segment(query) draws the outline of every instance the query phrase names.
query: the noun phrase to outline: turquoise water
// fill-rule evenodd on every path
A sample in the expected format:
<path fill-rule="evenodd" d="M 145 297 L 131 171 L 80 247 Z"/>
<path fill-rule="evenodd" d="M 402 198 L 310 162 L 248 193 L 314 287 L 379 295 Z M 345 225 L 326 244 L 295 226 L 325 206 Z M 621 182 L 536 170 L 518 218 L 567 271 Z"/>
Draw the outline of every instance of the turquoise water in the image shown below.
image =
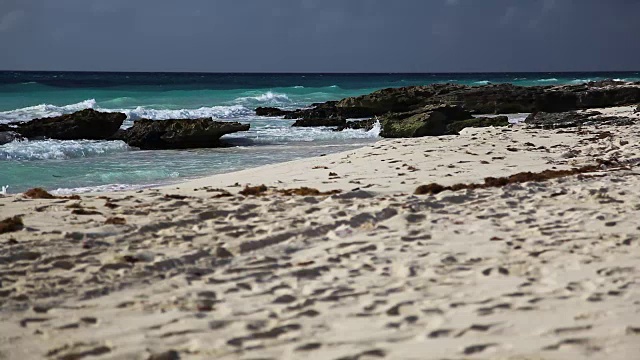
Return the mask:
<path fill-rule="evenodd" d="M 640 81 L 640 72 L 610 73 L 514 73 L 492 74 L 206 74 L 160 73 L 63 73 L 41 72 L 0 72 L 0 123 L 59 115 L 87 108 L 124 112 L 129 116 L 123 127 L 129 127 L 134 119 L 145 118 L 155 119 L 212 117 L 217 119 L 250 123 L 251 131 L 228 135 L 227 140 L 239 146 L 233 148 L 185 151 L 141 151 L 130 148 L 121 142 L 93 141 L 44 141 L 16 142 L 0 146 L 0 186 L 9 185 L 8 192 L 18 192 L 36 186 L 62 192 L 122 189 L 174 181 L 355 148 L 377 140 L 378 131 L 351 130 L 340 132 L 322 128 L 290 128 L 292 121 L 254 116 L 254 109 L 259 106 L 274 106 L 290 109 L 308 106 L 313 103 L 369 93 L 381 88 L 448 82 L 475 85 L 508 82 L 524 86 L 537 85 L 572 84 L 605 79 Z"/>

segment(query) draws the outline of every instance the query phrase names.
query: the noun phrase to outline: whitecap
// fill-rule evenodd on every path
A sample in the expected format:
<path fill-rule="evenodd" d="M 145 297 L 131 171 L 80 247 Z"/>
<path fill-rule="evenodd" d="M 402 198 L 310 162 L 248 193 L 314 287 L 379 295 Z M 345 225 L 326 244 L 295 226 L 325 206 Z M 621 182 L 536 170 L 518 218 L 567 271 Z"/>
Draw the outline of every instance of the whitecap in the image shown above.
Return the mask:
<path fill-rule="evenodd" d="M 483 85 L 487 85 L 491 84 L 490 81 L 486 80 L 482 81 L 478 81 L 474 82 L 474 84 Z"/>
<path fill-rule="evenodd" d="M 556 82 L 559 80 L 556 78 L 549 78 L 547 79 L 540 79 L 536 81 L 538 82 Z"/>
<path fill-rule="evenodd" d="M 588 79 L 575 79 L 569 82 L 571 84 L 577 85 L 582 84 L 584 84 L 595 80 L 590 78 Z"/>
<path fill-rule="evenodd" d="M 253 104 L 258 103 L 275 104 L 290 103 L 291 101 L 289 97 L 285 94 L 275 93 L 271 91 L 267 92 L 259 95 L 253 96 L 240 97 L 234 100 L 237 103 L 242 103 L 247 104 L 245 103 Z"/>
<path fill-rule="evenodd" d="M 49 104 L 42 104 L 18 109 L 0 112 L 0 123 L 5 123 L 19 121 L 27 121 L 38 118 L 42 118 L 58 116 L 71 113 L 89 108 L 94 108 L 96 105 L 96 99 L 88 99 L 78 103 L 61 106 Z"/>
<path fill-rule="evenodd" d="M 253 114 L 253 111 L 246 107 L 241 105 L 233 105 L 231 106 L 223 106 L 203 107 L 196 109 L 179 109 L 175 110 L 165 109 L 152 109 L 140 106 L 133 109 L 105 109 L 105 111 L 111 111 L 122 112 L 127 115 L 128 120 L 136 120 L 144 118 L 156 120 L 179 119 L 213 118 L 218 119 L 234 118 Z"/>

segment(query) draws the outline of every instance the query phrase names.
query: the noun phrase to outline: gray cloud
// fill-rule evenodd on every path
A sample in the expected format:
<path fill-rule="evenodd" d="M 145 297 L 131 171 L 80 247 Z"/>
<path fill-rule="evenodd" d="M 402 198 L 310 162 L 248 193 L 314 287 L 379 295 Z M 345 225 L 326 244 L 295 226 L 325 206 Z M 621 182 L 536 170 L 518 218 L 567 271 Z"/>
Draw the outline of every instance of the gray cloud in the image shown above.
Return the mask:
<path fill-rule="evenodd" d="M 9 69 L 151 71 L 313 71 L 382 72 L 503 71 L 617 70 L 636 70 L 640 49 L 635 38 L 640 32 L 640 24 L 635 18 L 640 11 L 640 0 L 489 0 L 481 1 L 459 0 L 348 0 L 185 0 L 181 2 L 146 0 L 4 0 L 0 5 L 0 45 L 7 56 L 0 57 L 0 68 Z"/>

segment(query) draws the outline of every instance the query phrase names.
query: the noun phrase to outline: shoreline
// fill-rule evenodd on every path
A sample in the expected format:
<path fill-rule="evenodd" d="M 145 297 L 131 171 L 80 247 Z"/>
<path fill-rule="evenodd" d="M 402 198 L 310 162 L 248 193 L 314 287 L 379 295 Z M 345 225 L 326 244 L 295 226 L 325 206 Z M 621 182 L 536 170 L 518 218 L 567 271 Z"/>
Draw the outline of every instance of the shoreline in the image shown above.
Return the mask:
<path fill-rule="evenodd" d="M 23 229 L 0 234 L 0 274 L 0 355 L 10 358 L 79 357 L 149 359 L 174 358 L 196 359 L 297 358 L 321 359 L 342 357 L 559 359 L 580 358 L 622 360 L 640 352 L 640 235 L 640 176 L 630 165 L 640 160 L 640 116 L 627 107 L 605 110 L 630 115 L 634 124 L 543 130 L 516 126 L 504 128 L 467 128 L 458 136 L 388 139 L 354 150 L 203 178 L 175 185 L 147 190 L 84 195 L 68 199 L 27 199 L 20 194 L 0 198 L 0 220 L 20 215 Z M 488 188 L 413 195 L 418 185 L 435 184 L 480 183 L 486 177 L 509 176 L 523 171 L 564 170 L 600 162 L 614 165 L 581 175 Z M 321 191 L 342 190 L 342 194 L 288 196 L 279 190 L 311 187 Z M 258 196 L 238 194 L 246 187 L 264 185 L 268 188 Z"/>

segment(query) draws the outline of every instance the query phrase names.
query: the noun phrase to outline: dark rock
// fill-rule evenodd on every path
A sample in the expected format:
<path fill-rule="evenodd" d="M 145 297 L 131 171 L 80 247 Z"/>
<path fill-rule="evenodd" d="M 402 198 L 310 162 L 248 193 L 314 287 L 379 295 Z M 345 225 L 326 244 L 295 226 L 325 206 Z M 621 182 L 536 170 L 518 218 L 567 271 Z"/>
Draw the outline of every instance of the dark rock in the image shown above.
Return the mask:
<path fill-rule="evenodd" d="M 578 112 L 572 111 L 570 112 L 551 113 L 543 112 L 536 112 L 531 114 L 525 119 L 525 123 L 531 127 L 542 128 L 556 128 L 573 127 L 585 122 L 594 116 L 602 114 L 596 111 L 584 112 Z"/>
<path fill-rule="evenodd" d="M 626 85 L 627 83 L 628 82 L 618 80 L 606 79 L 608 80 L 591 81 L 586 84 L 592 87 L 600 87 L 613 86 Z"/>
<path fill-rule="evenodd" d="M 2 131 L 4 132 L 0 132 L 0 145 L 2 145 L 15 141 L 19 141 L 26 140 L 25 138 L 16 132 L 12 131 Z"/>
<path fill-rule="evenodd" d="M 398 88 L 391 88 L 379 90 L 367 95 L 355 97 L 346 98 L 340 101 L 335 106 L 343 112 L 350 111 L 355 111 L 364 116 L 360 117 L 369 117 L 382 115 L 391 112 L 406 112 L 414 110 L 429 104 L 428 99 L 434 96 L 447 94 L 452 91 L 465 88 L 465 86 L 449 84 L 434 84 L 427 86 L 417 86 Z"/>
<path fill-rule="evenodd" d="M 367 119 L 365 120 L 358 120 L 346 121 L 344 126 L 337 128 L 336 130 L 340 131 L 346 129 L 362 130 L 369 131 L 374 127 L 378 120 L 376 119 Z"/>
<path fill-rule="evenodd" d="M 224 135 L 241 131 L 248 131 L 251 125 L 234 122 L 221 122 L 213 121 L 212 118 L 201 118 L 199 119 L 187 119 L 155 120 L 143 119 L 135 121 L 133 126 L 127 130 L 124 136 L 124 140 L 131 146 L 137 147 L 141 149 L 178 149 L 201 148 L 211 148 L 224 146 L 224 143 L 219 139 Z"/>
<path fill-rule="evenodd" d="M 11 123 L 7 125 L 0 125 L 0 131 L 14 131 L 29 139 L 45 138 L 63 140 L 78 140 L 82 139 L 91 140 L 103 140 L 108 138 L 114 134 L 119 129 L 126 118 L 126 115 L 122 113 L 105 113 L 96 111 L 92 109 L 86 109 L 77 112 L 56 117 L 37 119 L 26 122 Z"/>
<path fill-rule="evenodd" d="M 435 136 L 449 134 L 448 127 L 455 122 L 470 119 L 472 115 L 467 111 L 459 106 L 441 105 L 434 106 L 426 106 L 417 110 L 401 113 L 394 113 L 383 116 L 380 121 L 382 126 L 381 136 L 389 138 Z"/>
<path fill-rule="evenodd" d="M 449 122 L 443 113 L 431 111 L 410 116 L 404 118 L 400 117 L 390 117 L 386 118 L 381 121 L 382 127 L 381 136 L 388 138 L 404 138 L 411 137 L 434 136 L 442 135 L 446 133 Z"/>
<path fill-rule="evenodd" d="M 638 105 L 635 110 L 636 113 L 640 112 L 640 105 Z"/>
<path fill-rule="evenodd" d="M 592 125 L 596 124 L 603 125 L 613 125 L 620 126 L 633 124 L 634 120 L 630 118 L 613 116 L 599 116 L 603 114 L 596 111 L 587 111 L 583 112 L 573 111 L 568 112 L 556 113 L 539 112 L 530 114 L 526 119 L 525 122 L 529 127 L 547 129 L 566 128 L 587 125 Z"/>
<path fill-rule="evenodd" d="M 118 129 L 115 133 L 110 136 L 107 140 L 115 140 L 126 141 L 126 138 L 127 130 L 122 129 Z"/>
<path fill-rule="evenodd" d="M 322 104 L 314 104 L 312 108 L 293 111 L 285 115 L 285 119 L 300 119 L 292 126 L 346 126 L 346 119 L 367 118 L 377 115 L 366 109 L 351 107 L 338 107 L 336 101 L 330 101 Z"/>
<path fill-rule="evenodd" d="M 346 120 L 341 118 L 316 118 L 314 119 L 302 119 L 296 120 L 292 126 L 295 127 L 344 127 L 346 124 Z"/>
<path fill-rule="evenodd" d="M 640 103 L 640 83 L 628 83 L 608 80 L 577 85 L 523 87 L 509 84 L 502 84 L 479 86 L 470 86 L 451 84 L 437 84 L 379 90 L 368 95 L 346 98 L 337 102 L 332 101 L 316 105 L 308 109 L 296 110 L 284 117 L 294 119 L 333 119 L 366 118 L 384 115 L 388 113 L 403 113 L 415 111 L 428 105 L 458 105 L 475 114 L 528 113 L 541 111 L 548 112 L 563 112 L 582 109 L 628 105 Z"/>
<path fill-rule="evenodd" d="M 447 126 L 447 134 L 458 134 L 462 129 L 470 127 L 488 127 L 493 126 L 497 127 L 502 126 L 507 126 L 510 124 L 507 116 L 499 116 L 495 117 L 479 117 L 471 119 L 459 121 L 454 122 Z"/>
<path fill-rule="evenodd" d="M 282 110 L 278 108 L 272 107 L 257 107 L 255 111 L 257 116 L 261 116 L 276 117 L 284 116 L 292 112 L 290 111 Z"/>

